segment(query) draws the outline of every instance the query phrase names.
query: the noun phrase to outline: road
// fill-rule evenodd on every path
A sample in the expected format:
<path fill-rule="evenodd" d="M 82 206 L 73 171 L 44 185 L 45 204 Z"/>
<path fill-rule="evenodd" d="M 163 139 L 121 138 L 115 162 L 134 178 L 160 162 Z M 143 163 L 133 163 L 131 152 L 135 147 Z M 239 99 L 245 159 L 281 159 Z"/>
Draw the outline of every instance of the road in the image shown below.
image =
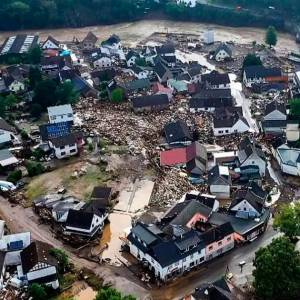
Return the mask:
<path fill-rule="evenodd" d="M 33 212 L 31 208 L 25 208 L 18 206 L 13 206 L 0 196 L 0 214 L 5 221 L 12 232 L 19 232 L 30 231 L 32 239 L 40 240 L 48 243 L 56 247 L 65 249 L 73 262 L 78 268 L 85 267 L 91 269 L 98 275 L 103 278 L 125 294 L 133 294 L 142 300 L 150 299 L 161 300 L 166 300 L 177 299 L 178 296 L 183 296 L 187 293 L 193 290 L 202 283 L 215 281 L 224 275 L 227 265 L 230 272 L 234 274 L 235 283 L 244 284 L 251 275 L 252 271 L 252 261 L 255 255 L 255 251 L 261 246 L 268 245 L 277 234 L 269 224 L 266 233 L 252 243 L 240 248 L 235 249 L 228 254 L 212 262 L 208 266 L 179 279 L 174 282 L 160 288 L 152 288 L 150 291 L 139 285 L 136 277 L 125 268 L 105 266 L 101 266 L 88 260 L 78 258 L 71 250 L 70 248 L 55 238 L 49 230 L 49 226 L 38 223 L 38 218 Z M 238 263 L 242 260 L 246 262 L 243 273 L 241 275 Z"/>

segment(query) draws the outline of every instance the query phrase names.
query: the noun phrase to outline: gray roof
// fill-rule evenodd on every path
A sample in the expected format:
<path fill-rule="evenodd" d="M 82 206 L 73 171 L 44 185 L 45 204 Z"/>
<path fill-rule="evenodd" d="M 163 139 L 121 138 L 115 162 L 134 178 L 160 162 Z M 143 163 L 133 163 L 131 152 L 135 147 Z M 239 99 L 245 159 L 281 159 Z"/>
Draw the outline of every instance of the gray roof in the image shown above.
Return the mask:
<path fill-rule="evenodd" d="M 11 54 L 17 54 L 26 53 L 32 48 L 38 46 L 38 41 L 39 37 L 37 35 L 33 35 L 19 34 L 19 35 L 8 37 L 5 41 L 0 49 L 0 55 Z"/>
<path fill-rule="evenodd" d="M 145 224 L 139 222 L 132 228 L 131 232 L 134 234 L 148 245 L 152 244 L 153 242 L 157 241 L 158 237 L 149 230 Z"/>
<path fill-rule="evenodd" d="M 252 66 L 246 67 L 244 71 L 248 79 L 262 78 L 271 77 L 277 77 L 282 75 L 281 69 L 279 68 L 267 68 L 265 67 L 260 65 L 256 66 Z"/>
<path fill-rule="evenodd" d="M 211 185 L 231 185 L 231 179 L 228 172 L 228 175 L 224 174 L 221 173 L 221 168 L 227 168 L 222 166 L 216 165 L 208 172 L 208 184 Z"/>
<path fill-rule="evenodd" d="M 168 105 L 169 103 L 168 95 L 164 94 L 158 94 L 160 95 L 155 95 L 143 96 L 132 99 L 132 103 L 134 108 L 150 107 L 164 105 Z"/>
<path fill-rule="evenodd" d="M 241 142 L 238 148 L 239 148 L 238 158 L 241 164 L 245 161 L 253 154 L 255 154 L 259 157 L 264 160 L 266 160 L 264 152 L 262 150 L 261 146 L 257 144 L 255 140 L 250 140 L 250 138 L 249 137 L 245 137 Z"/>
<path fill-rule="evenodd" d="M 72 108 L 70 104 L 66 104 L 64 105 L 52 106 L 47 108 L 49 116 L 50 115 L 59 115 L 64 114 L 73 113 L 73 112 Z"/>
<path fill-rule="evenodd" d="M 244 117 L 243 114 L 242 107 L 220 107 L 222 108 L 217 108 L 214 113 L 214 117 L 213 120 L 214 124 L 214 128 L 222 128 L 226 127 L 230 128 L 232 127 L 240 120 L 246 124 L 249 128 L 249 125 L 247 121 Z"/>
<path fill-rule="evenodd" d="M 286 115 L 286 109 L 284 104 L 282 103 L 280 103 L 275 100 L 270 103 L 266 105 L 265 111 L 265 115 L 267 115 L 276 110 L 280 111 L 282 114 Z"/>
<path fill-rule="evenodd" d="M 14 131 L 12 126 L 11 126 L 2 118 L 0 118 L 0 129 L 7 131 L 13 132 Z"/>
<path fill-rule="evenodd" d="M 232 49 L 225 43 L 223 43 L 219 45 L 215 51 L 215 55 L 214 53 L 215 57 L 219 51 L 220 52 L 222 50 L 223 50 L 228 53 L 228 54 L 231 58 L 232 54 Z"/>
<path fill-rule="evenodd" d="M 0 152 L 0 161 L 2 161 L 8 159 L 16 157 L 8 150 L 10 149 L 1 149 Z"/>
<path fill-rule="evenodd" d="M 180 119 L 174 122 L 171 122 L 165 125 L 164 130 L 167 141 L 169 144 L 176 143 L 184 141 L 192 141 L 193 139 L 192 135 L 185 121 Z"/>

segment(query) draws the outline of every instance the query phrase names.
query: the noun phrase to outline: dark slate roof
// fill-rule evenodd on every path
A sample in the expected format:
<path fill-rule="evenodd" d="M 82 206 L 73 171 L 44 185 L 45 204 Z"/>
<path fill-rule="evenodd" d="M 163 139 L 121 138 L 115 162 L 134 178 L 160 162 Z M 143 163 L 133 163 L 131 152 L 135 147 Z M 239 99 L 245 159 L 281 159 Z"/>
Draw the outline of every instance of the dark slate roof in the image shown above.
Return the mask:
<path fill-rule="evenodd" d="M 208 83 L 210 85 L 218 85 L 225 84 L 225 85 L 230 83 L 230 79 L 228 74 L 226 72 L 225 74 L 216 72 L 217 71 L 214 71 L 208 74 L 205 74 L 201 75 L 201 81 L 204 82 Z"/>
<path fill-rule="evenodd" d="M 102 43 L 105 44 L 111 45 L 119 43 L 121 41 L 120 37 L 114 34 L 110 36 L 107 40 Z"/>
<path fill-rule="evenodd" d="M 82 210 L 76 210 L 70 209 L 68 213 L 67 219 L 66 222 L 66 226 L 71 227 L 89 230 L 91 227 L 94 215 L 94 213 L 88 212 L 86 212 Z"/>
<path fill-rule="evenodd" d="M 168 64 L 169 63 L 176 63 L 177 60 L 175 55 L 171 55 L 173 56 L 165 56 L 161 57 L 162 60 Z"/>
<path fill-rule="evenodd" d="M 154 71 L 161 79 L 164 76 L 168 69 L 168 68 L 161 63 L 161 61 L 159 61 L 155 64 Z"/>
<path fill-rule="evenodd" d="M 107 187 L 97 186 L 99 187 L 94 187 L 93 192 L 92 190 L 91 198 L 100 199 L 107 199 L 109 198 L 111 194 L 112 188 L 108 187 Z"/>
<path fill-rule="evenodd" d="M 281 69 L 279 68 L 267 68 L 263 66 L 248 66 L 250 67 L 245 67 L 244 72 L 246 73 L 246 77 L 249 79 L 260 78 L 273 77 L 277 77 L 282 75 Z"/>
<path fill-rule="evenodd" d="M 222 50 L 223 50 L 228 53 L 229 56 L 232 56 L 232 50 L 229 46 L 228 44 L 224 43 L 223 43 L 219 45 L 215 51 L 215 55 L 214 53 L 215 57 L 218 53 L 219 52 Z"/>
<path fill-rule="evenodd" d="M 80 132 L 73 132 L 66 135 L 62 136 L 61 136 L 54 138 L 49 139 L 56 148 L 68 145 L 74 144 L 78 142 L 78 140 L 82 139 L 82 133 Z"/>
<path fill-rule="evenodd" d="M 222 168 L 218 165 L 215 165 L 210 171 L 209 169 L 208 176 L 208 184 L 211 185 L 230 185 L 231 183 L 231 181 L 230 176 L 224 175 L 225 174 L 220 174 L 220 168 Z"/>
<path fill-rule="evenodd" d="M 149 246 L 155 242 L 159 239 L 159 237 L 149 230 L 145 224 L 139 222 L 132 228 L 131 233 L 133 233 L 134 234 Z"/>
<path fill-rule="evenodd" d="M 230 89 L 202 89 L 194 96 L 193 97 L 193 98 L 200 99 L 230 99 L 232 98 L 231 91 Z"/>
<path fill-rule="evenodd" d="M 60 68 L 63 68 L 66 64 L 65 58 L 61 56 L 52 56 L 48 57 L 42 57 L 41 62 L 41 66 L 56 65 Z"/>
<path fill-rule="evenodd" d="M 2 118 L 0 118 L 0 129 L 12 132 L 14 131 L 13 127 L 12 127 Z"/>
<path fill-rule="evenodd" d="M 251 190 L 251 194 L 252 193 L 258 197 L 264 201 L 262 202 L 264 202 L 268 194 L 268 193 L 261 188 L 256 182 L 252 181 L 248 186 L 249 190 Z"/>
<path fill-rule="evenodd" d="M 214 113 L 213 121 L 214 125 L 214 128 L 222 128 L 226 127 L 230 128 L 233 127 L 239 120 L 243 121 L 249 128 L 249 125 L 247 121 L 243 116 L 242 107 L 223 107 L 221 108 L 217 108 Z"/>
<path fill-rule="evenodd" d="M 134 57 L 139 57 L 139 53 L 135 52 L 137 51 L 130 50 L 126 55 L 126 59 L 127 61 L 133 57 L 136 56 Z"/>
<path fill-rule="evenodd" d="M 48 141 L 49 139 L 63 136 L 67 135 L 70 133 L 72 125 L 72 122 L 61 122 L 57 123 L 51 123 L 40 125 L 39 129 L 40 131 L 41 139 L 44 141 Z"/>
<path fill-rule="evenodd" d="M 193 77 L 201 73 L 202 69 L 202 66 L 201 65 L 198 65 L 194 66 L 188 69 L 187 71 L 190 76 Z"/>
<path fill-rule="evenodd" d="M 167 141 L 170 144 L 179 142 L 184 141 L 191 141 L 193 140 L 192 135 L 185 121 L 181 120 L 177 120 L 177 121 L 169 123 L 165 125 L 164 130 Z"/>
<path fill-rule="evenodd" d="M 34 266 L 40 262 L 45 263 L 52 266 L 57 266 L 57 261 L 49 252 L 53 247 L 50 245 L 46 243 L 39 241 L 34 241 L 20 253 L 21 259 L 22 267 L 24 274 L 28 273 Z"/>
<path fill-rule="evenodd" d="M 271 128 L 285 128 L 287 124 L 287 121 L 285 120 L 266 120 L 261 122 L 262 126 L 264 129 Z"/>
<path fill-rule="evenodd" d="M 173 43 L 171 42 L 166 42 L 166 43 L 159 47 L 156 47 L 156 49 L 157 53 L 163 55 L 173 53 L 175 53 L 175 47 Z"/>
<path fill-rule="evenodd" d="M 134 108 L 139 108 L 153 106 L 168 105 L 169 103 L 168 95 L 164 94 L 158 94 L 160 95 L 155 95 L 143 96 L 132 99 L 132 103 Z"/>
<path fill-rule="evenodd" d="M 129 91 L 135 91 L 143 89 L 150 88 L 151 84 L 150 80 L 147 78 L 142 78 L 144 79 L 139 79 L 127 82 L 124 84 L 124 88 Z"/>
<path fill-rule="evenodd" d="M 15 54 L 26 53 L 32 48 L 37 46 L 39 37 L 36 35 L 33 36 L 24 34 L 20 34 L 13 37 L 8 37 L 3 44 L 0 49 L 0 55 L 9 54 Z M 30 40 L 27 45 L 25 45 L 25 41 L 26 39 L 30 39 Z"/>
<path fill-rule="evenodd" d="M 282 103 L 278 103 L 276 100 L 266 105 L 265 111 L 265 115 L 267 115 L 276 110 L 277 110 L 284 114 L 285 116 L 286 114 L 286 109 L 284 104 Z"/>
<path fill-rule="evenodd" d="M 59 47 L 60 43 L 59 41 L 54 38 L 50 35 L 49 35 L 43 44 L 43 45 L 49 40 L 50 41 L 58 47 Z"/>
<path fill-rule="evenodd" d="M 223 239 L 227 236 L 233 233 L 234 233 L 234 231 L 229 221 L 217 227 L 211 229 L 201 234 L 201 239 L 205 242 L 206 246 L 212 243 L 219 241 Z"/>
<path fill-rule="evenodd" d="M 90 42 L 95 44 L 98 40 L 97 36 L 92 32 L 90 31 L 83 40 L 82 43 L 86 42 Z"/>
<path fill-rule="evenodd" d="M 178 80 L 189 81 L 191 80 L 191 78 L 189 74 L 187 73 L 182 73 L 178 75 L 176 79 Z"/>
<path fill-rule="evenodd" d="M 86 212 L 87 213 L 91 213 L 96 215 L 100 217 L 103 217 L 107 212 L 106 208 L 105 203 L 103 203 L 102 199 L 100 200 L 92 200 L 87 203 L 83 206 L 82 211 Z"/>
<path fill-rule="evenodd" d="M 256 153 L 261 159 L 266 160 L 265 155 L 260 145 L 257 144 L 255 140 L 249 140 L 251 139 L 247 136 L 241 141 L 238 148 L 239 148 L 239 152 L 238 157 L 241 164 L 249 157 L 253 154 Z"/>
<path fill-rule="evenodd" d="M 142 68 L 136 65 L 133 65 L 131 68 L 131 69 L 134 73 L 138 75 L 140 73 L 144 71 Z"/>

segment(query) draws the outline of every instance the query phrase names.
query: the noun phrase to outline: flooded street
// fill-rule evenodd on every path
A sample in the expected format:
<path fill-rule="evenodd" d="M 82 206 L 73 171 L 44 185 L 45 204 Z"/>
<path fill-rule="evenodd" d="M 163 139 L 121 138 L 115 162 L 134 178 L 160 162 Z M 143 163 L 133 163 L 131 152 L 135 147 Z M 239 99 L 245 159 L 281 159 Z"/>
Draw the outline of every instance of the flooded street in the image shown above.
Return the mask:
<path fill-rule="evenodd" d="M 92 31 L 101 39 L 105 39 L 114 33 L 119 35 L 124 42 L 129 45 L 135 45 L 155 32 L 195 34 L 200 36 L 206 31 L 208 27 L 215 29 L 215 41 L 232 41 L 240 43 L 250 43 L 255 40 L 259 43 L 264 42 L 265 30 L 257 28 L 247 28 L 239 27 L 239 28 L 192 22 L 178 22 L 167 20 L 145 20 L 137 22 L 125 23 L 111 25 L 95 26 L 80 28 L 47 29 L 43 30 L 27 30 L 22 32 L 39 34 L 43 41 L 49 34 L 61 41 L 71 41 L 75 35 L 79 40 L 83 39 L 88 32 Z M 295 43 L 295 39 L 292 35 L 284 33 L 280 33 L 278 37 L 278 44 L 277 49 L 282 51 L 283 50 L 290 51 L 299 49 L 299 46 Z M 16 33 L 17 32 L 0 32 L 0 41 L 2 42 L 6 37 Z"/>

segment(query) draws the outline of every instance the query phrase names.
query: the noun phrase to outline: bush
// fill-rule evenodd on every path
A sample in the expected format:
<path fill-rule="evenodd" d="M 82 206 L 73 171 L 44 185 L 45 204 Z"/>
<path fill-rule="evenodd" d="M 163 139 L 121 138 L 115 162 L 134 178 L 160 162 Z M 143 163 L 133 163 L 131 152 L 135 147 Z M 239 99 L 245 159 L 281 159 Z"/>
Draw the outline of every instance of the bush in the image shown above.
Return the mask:
<path fill-rule="evenodd" d="M 57 259 L 58 263 L 58 270 L 60 274 L 62 274 L 69 270 L 70 265 L 69 262 L 69 258 L 68 256 L 63 250 L 55 248 L 53 248 L 48 252 Z"/>
<path fill-rule="evenodd" d="M 37 283 L 33 283 L 29 288 L 29 294 L 33 299 L 34 300 L 43 300 L 48 299 L 48 296 L 45 287 Z"/>
<path fill-rule="evenodd" d="M 24 140 L 28 140 L 29 138 L 29 137 L 28 133 L 24 130 L 23 129 L 20 133 L 22 139 Z"/>
<path fill-rule="evenodd" d="M 20 170 L 16 170 L 12 172 L 8 175 L 7 180 L 7 181 L 11 182 L 15 184 L 20 180 L 22 179 L 22 171 Z"/>
<path fill-rule="evenodd" d="M 43 109 L 41 105 L 37 103 L 33 103 L 31 108 L 30 112 L 32 116 L 32 117 L 36 118 L 39 118 L 41 116 Z"/>
<path fill-rule="evenodd" d="M 112 102 L 117 103 L 121 103 L 124 99 L 124 92 L 121 88 L 117 88 L 113 90 L 111 94 L 111 98 Z"/>
<path fill-rule="evenodd" d="M 44 153 L 42 149 L 39 148 L 35 149 L 32 153 L 32 154 L 35 158 L 35 159 L 39 161 L 40 159 L 44 157 Z"/>
<path fill-rule="evenodd" d="M 31 177 L 36 176 L 42 174 L 45 170 L 42 164 L 40 163 L 29 161 L 31 162 L 27 162 L 26 167 L 28 174 Z"/>

